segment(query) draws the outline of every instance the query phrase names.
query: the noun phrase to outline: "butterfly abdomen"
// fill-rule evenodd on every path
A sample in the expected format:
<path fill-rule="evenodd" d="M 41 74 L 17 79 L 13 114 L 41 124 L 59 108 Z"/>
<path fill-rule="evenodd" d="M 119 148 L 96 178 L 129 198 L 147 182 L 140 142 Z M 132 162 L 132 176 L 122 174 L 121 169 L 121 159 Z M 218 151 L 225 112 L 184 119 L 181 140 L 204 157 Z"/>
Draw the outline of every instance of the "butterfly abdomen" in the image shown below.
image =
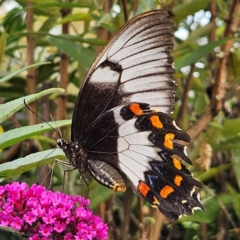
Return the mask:
<path fill-rule="evenodd" d="M 89 163 L 88 167 L 90 172 L 95 179 L 101 184 L 113 190 L 113 191 L 124 192 L 126 189 L 125 183 L 122 177 L 122 176 L 117 169 L 103 161 L 96 160 L 94 161 L 89 161 Z"/>

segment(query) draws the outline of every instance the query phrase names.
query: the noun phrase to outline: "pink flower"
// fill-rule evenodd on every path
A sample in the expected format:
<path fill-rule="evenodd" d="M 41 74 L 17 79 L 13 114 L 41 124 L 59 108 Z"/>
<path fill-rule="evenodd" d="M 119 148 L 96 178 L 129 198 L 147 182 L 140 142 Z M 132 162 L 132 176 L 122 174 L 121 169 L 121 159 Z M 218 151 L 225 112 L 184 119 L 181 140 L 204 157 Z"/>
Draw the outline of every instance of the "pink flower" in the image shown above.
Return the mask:
<path fill-rule="evenodd" d="M 45 224 L 51 224 L 55 223 L 55 219 L 57 219 L 52 215 L 54 214 L 48 213 L 42 216 L 42 220 L 43 220 Z"/>
<path fill-rule="evenodd" d="M 28 235 L 30 240 L 46 239 L 63 239 L 67 240 L 78 239 L 107 239 L 107 233 L 108 229 L 107 225 L 102 222 L 101 218 L 93 214 L 93 213 L 89 208 L 90 201 L 80 196 L 73 197 L 59 192 L 52 192 L 41 186 L 34 184 L 31 188 L 25 183 L 14 182 L 5 186 L 6 187 L 0 186 L 0 224 L 4 226 L 9 226 L 19 231 Z"/>
<path fill-rule="evenodd" d="M 2 186 L 0 186 L 0 196 L 2 196 L 5 191 L 5 188 Z"/>
<path fill-rule="evenodd" d="M 29 240 L 40 240 L 41 239 L 38 234 L 35 234 L 31 237 L 29 237 Z"/>
<path fill-rule="evenodd" d="M 39 232 L 45 237 L 48 237 L 51 233 L 53 229 L 53 227 L 51 225 L 43 224 L 40 226 L 40 228 Z"/>
<path fill-rule="evenodd" d="M 33 222 L 35 222 L 37 217 L 36 216 L 36 215 L 31 212 L 27 212 L 23 217 L 24 222 L 25 221 L 30 225 L 32 225 Z"/>
<path fill-rule="evenodd" d="M 6 226 L 10 226 L 10 225 L 12 221 L 12 217 L 7 215 L 6 215 L 2 212 L 0 215 L 0 220 L 1 218 L 0 223 L 1 225 Z"/>
<path fill-rule="evenodd" d="M 35 206 L 32 206 L 31 211 L 35 216 L 43 216 L 44 215 L 46 211 L 44 207 L 43 209 L 40 204 L 36 204 Z"/>
<path fill-rule="evenodd" d="M 62 222 L 58 221 L 57 220 L 54 226 L 54 230 L 58 232 L 59 233 L 60 233 L 66 229 L 66 224 Z"/>
<path fill-rule="evenodd" d="M 74 237 L 71 233 L 67 233 L 66 235 L 65 233 L 64 240 L 66 240 L 74 239 Z"/>
<path fill-rule="evenodd" d="M 22 228 L 23 222 L 19 217 L 14 217 L 16 218 L 13 218 L 10 224 L 11 227 L 17 230 L 20 230 Z"/>

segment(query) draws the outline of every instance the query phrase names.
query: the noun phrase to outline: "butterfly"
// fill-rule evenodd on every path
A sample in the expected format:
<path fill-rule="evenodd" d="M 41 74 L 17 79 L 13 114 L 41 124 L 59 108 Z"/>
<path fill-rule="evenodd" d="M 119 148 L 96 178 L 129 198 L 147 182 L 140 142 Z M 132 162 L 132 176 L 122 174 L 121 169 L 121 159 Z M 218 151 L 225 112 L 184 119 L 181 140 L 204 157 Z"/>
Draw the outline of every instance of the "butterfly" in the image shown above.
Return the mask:
<path fill-rule="evenodd" d="M 154 10 L 136 16 L 125 24 L 112 39 L 98 56 L 89 69 L 84 82 L 80 89 L 73 115 L 71 130 L 71 141 L 57 139 L 57 145 L 62 148 L 72 167 L 81 173 L 88 172 L 101 184 L 115 191 L 123 192 L 126 190 L 125 177 L 129 181 L 134 192 L 159 210 L 170 220 L 177 220 L 179 216 L 192 214 L 195 209 L 204 209 L 199 199 L 198 187 L 202 187 L 201 183 L 194 179 L 182 162 L 192 163 L 186 154 L 186 147 L 177 141 L 190 142 L 190 136 L 179 129 L 169 115 L 174 108 L 176 84 L 173 80 L 174 68 L 171 53 L 173 46 L 172 22 L 168 17 L 168 13 L 163 10 Z"/>

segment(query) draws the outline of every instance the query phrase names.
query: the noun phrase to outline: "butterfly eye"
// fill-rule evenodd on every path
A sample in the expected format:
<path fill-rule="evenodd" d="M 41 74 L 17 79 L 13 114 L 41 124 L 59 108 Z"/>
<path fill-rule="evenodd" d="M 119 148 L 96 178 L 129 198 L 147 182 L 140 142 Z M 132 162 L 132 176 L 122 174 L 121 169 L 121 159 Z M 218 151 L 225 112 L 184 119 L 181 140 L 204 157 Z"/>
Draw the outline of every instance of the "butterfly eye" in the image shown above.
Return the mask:
<path fill-rule="evenodd" d="M 57 141 L 56 142 L 58 147 L 62 148 L 63 147 L 63 143 L 62 139 L 57 139 Z"/>

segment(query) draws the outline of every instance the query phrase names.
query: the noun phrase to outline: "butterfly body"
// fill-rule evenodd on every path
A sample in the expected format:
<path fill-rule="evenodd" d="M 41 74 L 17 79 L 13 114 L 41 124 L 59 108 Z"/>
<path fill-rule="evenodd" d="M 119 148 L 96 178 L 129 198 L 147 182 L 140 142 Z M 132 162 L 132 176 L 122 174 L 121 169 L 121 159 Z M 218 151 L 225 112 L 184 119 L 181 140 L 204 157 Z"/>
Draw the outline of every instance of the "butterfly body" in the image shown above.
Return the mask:
<path fill-rule="evenodd" d="M 69 160 L 70 165 L 74 168 L 72 169 L 78 169 L 81 175 L 82 173 L 88 172 L 101 184 L 115 191 L 124 192 L 126 189 L 125 183 L 119 171 L 109 164 L 103 161 L 96 160 L 94 159 L 92 160 L 88 155 L 85 150 L 76 143 L 69 141 L 64 140 L 62 139 L 58 139 L 57 141 L 57 145 L 61 148 L 62 148 L 66 156 Z"/>
<path fill-rule="evenodd" d="M 170 53 L 173 47 L 172 22 L 167 18 L 168 12 L 157 10 L 142 14 L 130 20 L 115 36 L 96 59 L 90 68 L 79 93 L 72 120 L 71 141 L 61 140 L 57 141 L 58 146 L 62 148 L 74 169 L 78 169 L 80 173 L 89 172 L 99 183 L 116 191 L 124 192 L 126 188 L 124 181 L 125 177 L 129 180 L 135 193 L 156 207 L 169 219 L 176 220 L 181 214 L 190 215 L 194 209 L 204 209 L 200 202 L 197 187 L 201 187 L 201 183 L 195 180 L 182 162 L 192 163 L 186 154 L 186 148 L 178 141 L 190 142 L 190 137 L 179 129 L 168 114 L 172 112 L 174 108 L 175 92 L 176 86 L 173 80 L 173 59 Z"/>

